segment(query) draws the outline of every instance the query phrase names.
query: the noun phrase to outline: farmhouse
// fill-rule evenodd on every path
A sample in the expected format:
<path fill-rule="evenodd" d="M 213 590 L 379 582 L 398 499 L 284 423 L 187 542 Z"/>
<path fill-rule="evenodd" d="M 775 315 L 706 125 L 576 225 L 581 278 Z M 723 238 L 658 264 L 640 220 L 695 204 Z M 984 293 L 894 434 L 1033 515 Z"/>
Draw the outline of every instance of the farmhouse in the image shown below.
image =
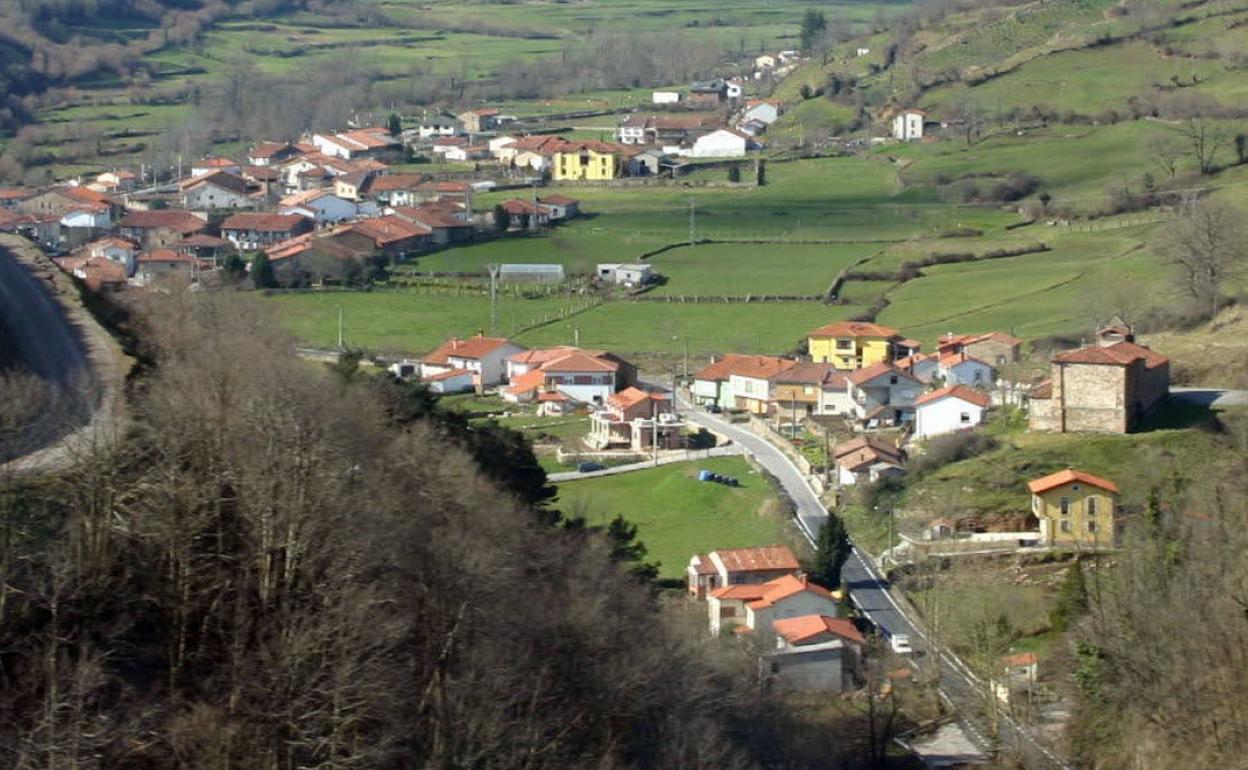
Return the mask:
<path fill-rule="evenodd" d="M 787 574 L 760 584 L 734 584 L 710 590 L 708 597 L 708 616 L 710 632 L 716 636 L 727 628 L 739 627 L 739 631 L 753 631 L 765 639 L 773 634 L 773 621 L 813 614 L 837 616 L 839 609 L 836 598 L 824 587 L 792 574 Z"/>
<path fill-rule="evenodd" d="M 767 415 L 771 407 L 771 379 L 798 364 L 795 360 L 764 356 L 744 356 L 735 360 L 728 374 L 728 389 L 731 394 L 733 407 L 758 415 Z"/>
<path fill-rule="evenodd" d="M 457 369 L 467 369 L 473 373 L 475 387 L 480 388 L 496 385 L 501 382 L 506 372 L 506 362 L 509 356 L 522 352 L 524 348 L 504 338 L 495 338 L 478 335 L 464 340 L 452 338 L 421 359 L 420 376 L 425 378 Z"/>
<path fill-rule="evenodd" d="M 240 250 L 257 250 L 287 240 L 312 229 L 312 220 L 296 214 L 275 214 L 243 213 L 232 215 L 224 220 L 221 225 L 222 236 Z"/>
<path fill-rule="evenodd" d="M 801 568 L 796 557 L 788 547 L 779 544 L 760 547 L 720 549 L 691 557 L 686 573 L 688 594 L 696 598 L 704 600 L 710 591 L 723 586 L 764 583 L 770 580 L 794 573 Z"/>
<path fill-rule="evenodd" d="M 157 281 L 171 278 L 192 282 L 198 281 L 201 271 L 211 268 L 211 264 L 171 249 L 159 249 L 138 255 L 133 282 L 140 286 L 147 286 Z"/>
<path fill-rule="evenodd" d="M 191 167 L 191 177 L 195 178 L 218 173 L 239 174 L 241 170 L 241 164 L 227 158 L 219 157 L 207 157 L 194 162 Z"/>
<path fill-rule="evenodd" d="M 776 650 L 765 655 L 761 662 L 762 674 L 765 681 L 786 691 L 806 691 L 839 692 L 853 687 L 853 676 L 860 664 L 862 652 L 866 640 L 851 621 L 827 615 L 814 614 L 776 620 L 772 625 L 776 638 Z"/>
<path fill-rule="evenodd" d="M 501 392 L 503 399 L 513 403 L 529 403 L 544 393 L 560 393 L 576 404 L 603 405 L 616 392 L 635 382 L 635 369 L 629 364 L 603 351 L 585 351 L 571 347 L 558 347 L 553 349 L 523 351 L 509 357 L 506 366 L 511 384 Z"/>
<path fill-rule="evenodd" d="M 310 218 L 317 224 L 331 224 L 353 218 L 358 215 L 359 209 L 356 202 L 341 197 L 327 190 L 314 189 L 288 196 L 280 201 L 279 214 L 294 214 Z"/>
<path fill-rule="evenodd" d="M 644 263 L 599 263 L 596 268 L 595 274 L 599 281 L 618 285 L 631 286 L 642 286 L 654 280 L 655 276 L 652 265 Z"/>
<path fill-rule="evenodd" d="M 984 412 L 989 408 L 992 399 L 985 393 L 963 385 L 952 385 L 922 395 L 915 401 L 915 437 L 920 439 L 975 427 L 983 421 Z"/>
<path fill-rule="evenodd" d="M 183 206 L 190 210 L 205 211 L 221 209 L 248 209 L 257 207 L 259 201 L 256 196 L 259 191 L 240 176 L 224 171 L 219 171 L 192 179 L 183 185 L 181 191 Z"/>
<path fill-rule="evenodd" d="M 747 151 L 758 148 L 757 142 L 747 134 L 734 129 L 719 129 L 698 138 L 687 153 L 690 157 L 699 158 L 740 158 L 745 156 Z"/>
<path fill-rule="evenodd" d="M 986 387 L 995 381 L 995 371 L 991 365 L 965 352 L 959 353 L 947 353 L 939 355 L 937 361 L 937 375 L 944 384 L 951 385 L 963 384 L 978 387 Z"/>
<path fill-rule="evenodd" d="M 538 203 L 547 209 L 550 221 L 563 221 L 575 218 L 580 215 L 580 201 L 566 196 L 556 194 L 538 197 Z"/>
<path fill-rule="evenodd" d="M 921 140 L 924 135 L 924 125 L 927 113 L 917 108 L 908 108 L 885 114 L 891 117 L 891 127 L 893 138 L 902 141 L 912 141 Z"/>
<path fill-rule="evenodd" d="M 950 333 L 941 337 L 938 343 L 938 350 L 940 354 L 953 353 L 965 353 L 988 363 L 1000 366 L 1017 362 L 1020 357 L 1022 340 L 999 331 L 980 334 L 957 335 Z"/>
<path fill-rule="evenodd" d="M 392 260 L 397 260 L 410 254 L 428 249 L 432 241 L 432 232 L 429 228 L 395 215 L 389 215 L 359 220 L 339 228 L 331 235 L 331 239 L 363 256 L 372 253 L 378 253 Z"/>
<path fill-rule="evenodd" d="M 369 127 L 332 134 L 323 134 L 317 133 L 312 135 L 312 144 L 323 154 L 330 157 L 350 160 L 361 158 L 375 158 L 391 154 L 399 149 L 399 141 L 383 127 Z"/>
<path fill-rule="evenodd" d="M 129 211 L 119 223 L 121 236 L 151 249 L 167 246 L 206 230 L 208 226 L 206 218 L 184 210 L 165 209 L 148 211 Z"/>
<path fill-rule="evenodd" d="M 1099 344 L 1059 354 L 1052 359 L 1050 378 L 1032 389 L 1030 407 L 1030 427 L 1034 430 L 1068 432 L 1128 433 L 1138 429 L 1142 423 L 1169 395 L 1170 364 L 1168 358 L 1133 341 L 1133 336 L 1116 342 L 1113 329 L 1105 329 Z"/>
<path fill-rule="evenodd" d="M 847 377 L 854 418 L 865 428 L 898 427 L 914 419 L 914 402 L 923 391 L 923 384 L 911 375 L 888 363 L 878 363 L 850 373 Z"/>
<path fill-rule="evenodd" d="M 905 452 L 884 439 L 870 436 L 860 436 L 835 446 L 832 452 L 833 462 L 837 470 L 837 485 L 844 487 L 876 482 L 881 478 L 889 476 L 899 476 L 904 474 Z"/>
<path fill-rule="evenodd" d="M 279 165 L 299 156 L 303 153 L 295 146 L 287 142 L 260 142 L 249 151 L 247 157 L 248 163 L 254 166 L 266 167 Z"/>
<path fill-rule="evenodd" d="M 601 449 L 622 446 L 638 452 L 654 448 L 673 449 L 680 447 L 684 422 L 674 410 L 671 394 L 644 391 L 636 387 L 630 387 L 608 397 L 604 407 L 591 412 L 591 428 L 585 440 L 589 446 Z"/>
<path fill-rule="evenodd" d="M 478 133 L 493 130 L 498 124 L 499 110 L 491 108 L 477 108 L 461 113 L 455 117 L 468 133 Z"/>
<path fill-rule="evenodd" d="M 1028 489 L 1032 496 L 1031 511 L 1039 519 L 1041 540 L 1046 545 L 1069 545 L 1112 546 L 1115 542 L 1114 517 L 1116 500 L 1119 490 L 1111 481 L 1069 468 L 1029 482 Z"/>
<path fill-rule="evenodd" d="M 586 140 L 587 141 L 563 142 L 553 154 L 553 178 L 557 180 L 580 181 L 599 181 L 616 179 L 623 175 L 625 168 L 624 164 L 625 148 L 621 145 L 598 141 Z"/>
<path fill-rule="evenodd" d="M 678 104 L 681 100 L 681 93 L 674 91 L 654 91 L 652 94 L 652 103 L 658 105 L 669 105 Z"/>
<path fill-rule="evenodd" d="M 837 408 L 842 406 L 839 399 L 826 397 L 828 393 L 847 393 L 845 376 L 829 363 L 804 362 L 797 364 L 771 377 L 771 410 L 775 417 L 797 422 L 806 416 L 843 413 Z"/>

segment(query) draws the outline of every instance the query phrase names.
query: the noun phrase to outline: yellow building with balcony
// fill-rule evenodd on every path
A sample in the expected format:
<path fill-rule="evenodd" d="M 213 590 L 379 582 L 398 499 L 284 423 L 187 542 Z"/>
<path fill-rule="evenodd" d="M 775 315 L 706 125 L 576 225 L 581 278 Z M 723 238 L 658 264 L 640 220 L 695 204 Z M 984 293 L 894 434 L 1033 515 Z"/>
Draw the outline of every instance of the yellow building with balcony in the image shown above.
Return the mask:
<path fill-rule="evenodd" d="M 1041 541 L 1046 545 L 1093 546 L 1098 547 L 1113 546 L 1116 541 L 1114 522 L 1116 500 L 1120 490 L 1112 482 L 1074 469 L 1066 469 L 1027 483 L 1032 496 L 1032 511 L 1039 520 Z"/>
<path fill-rule="evenodd" d="M 911 342 L 902 339 L 898 330 L 867 322 L 841 321 L 811 331 L 808 335 L 808 352 L 815 363 L 830 363 L 839 370 L 850 371 L 867 367 L 877 363 L 890 363 L 896 359 L 910 354 L 910 347 L 901 344 Z M 916 351 L 917 343 L 910 343 Z"/>
<path fill-rule="evenodd" d="M 599 181 L 612 180 L 623 176 L 624 164 L 622 148 L 610 143 L 595 141 L 566 142 L 552 156 L 552 175 L 554 180 L 579 181 Z"/>

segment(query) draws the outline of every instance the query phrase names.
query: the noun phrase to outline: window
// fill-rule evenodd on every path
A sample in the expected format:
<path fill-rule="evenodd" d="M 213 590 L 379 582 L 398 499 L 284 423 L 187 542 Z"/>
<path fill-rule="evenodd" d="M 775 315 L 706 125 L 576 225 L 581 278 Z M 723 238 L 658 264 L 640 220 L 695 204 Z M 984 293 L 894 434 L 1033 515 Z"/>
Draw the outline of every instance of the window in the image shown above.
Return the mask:
<path fill-rule="evenodd" d="M 1088 516 L 1093 516 L 1097 515 L 1097 498 L 1093 496 L 1089 496 L 1086 500 L 1086 512 Z"/>
<path fill-rule="evenodd" d="M 1091 519 L 1087 521 L 1087 531 L 1090 533 L 1096 533 L 1098 530 L 1098 526 L 1096 521 Z"/>
<path fill-rule="evenodd" d="M 843 350 L 852 349 L 853 345 L 852 340 L 838 339 L 836 343 L 837 350 Z"/>
<path fill-rule="evenodd" d="M 1061 515 L 1066 516 L 1070 515 L 1070 507 L 1071 503 L 1070 499 L 1066 497 L 1062 497 L 1060 500 L 1060 511 Z"/>
<path fill-rule="evenodd" d="M 970 423 L 970 414 L 967 412 L 962 412 L 960 415 L 960 423 L 964 425 Z"/>
<path fill-rule="evenodd" d="M 1068 533 L 1071 531 L 1071 525 L 1069 520 L 1062 520 L 1060 524 L 1059 528 L 1061 532 Z"/>
<path fill-rule="evenodd" d="M 720 618 L 730 618 L 735 617 L 736 613 L 736 608 L 734 607 L 721 606 L 720 611 Z"/>
<path fill-rule="evenodd" d="M 898 384 L 899 380 L 898 376 L 894 375 L 890 376 L 890 385 L 894 385 Z"/>

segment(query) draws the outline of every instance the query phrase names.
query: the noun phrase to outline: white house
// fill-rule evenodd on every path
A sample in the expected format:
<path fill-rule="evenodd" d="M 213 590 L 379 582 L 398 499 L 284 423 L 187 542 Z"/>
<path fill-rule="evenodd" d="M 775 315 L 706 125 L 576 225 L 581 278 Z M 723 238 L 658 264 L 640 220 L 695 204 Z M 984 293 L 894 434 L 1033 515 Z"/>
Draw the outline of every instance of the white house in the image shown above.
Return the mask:
<path fill-rule="evenodd" d="M 500 151 L 505 147 L 513 144 L 517 141 L 515 137 L 505 135 L 492 138 L 487 143 L 488 149 L 491 155 L 497 156 Z"/>
<path fill-rule="evenodd" d="M 780 115 L 780 110 L 778 104 L 772 101 L 762 101 L 748 105 L 742 116 L 742 122 L 756 121 L 769 126 L 775 122 Z"/>
<path fill-rule="evenodd" d="M 653 280 L 654 272 L 651 264 L 639 263 L 599 263 L 596 268 L 596 275 L 598 279 L 606 283 L 629 286 L 641 286 Z"/>
<path fill-rule="evenodd" d="M 504 400 L 515 403 L 528 403 L 544 393 L 559 392 L 575 402 L 586 404 L 601 405 L 624 384 L 619 377 L 620 363 L 604 354 L 596 355 L 574 348 L 557 348 L 547 351 L 528 351 L 508 357 L 507 366 L 513 381 L 502 393 Z"/>
<path fill-rule="evenodd" d="M 821 386 L 816 410 L 816 414 L 827 415 L 844 415 L 851 414 L 853 410 L 853 401 L 849 394 L 847 377 L 839 373 L 825 379 Z"/>
<path fill-rule="evenodd" d="M 797 365 L 796 361 L 786 359 L 761 356 L 750 356 L 743 359 L 728 375 L 728 390 L 732 397 L 734 407 L 745 410 L 753 414 L 764 415 L 770 413 L 771 401 L 771 381 L 773 377 Z"/>
<path fill-rule="evenodd" d="M 839 692 L 853 686 L 853 674 L 860 664 L 862 651 L 867 641 L 850 620 L 823 615 L 809 615 L 777 620 L 772 624 L 776 635 L 776 650 L 762 657 L 763 679 L 785 691 L 808 691 Z"/>
<path fill-rule="evenodd" d="M 787 574 L 761 584 L 734 584 L 712 590 L 708 595 L 708 622 L 710 633 L 717 635 L 726 628 L 741 626 L 764 637 L 774 635 L 772 625 L 776 620 L 814 614 L 836 617 L 839 613 L 838 600 L 825 588 L 793 574 Z"/>
<path fill-rule="evenodd" d="M 939 358 L 939 366 L 937 375 L 945 385 L 970 385 L 978 387 L 986 387 L 995 381 L 995 369 L 989 364 L 964 352 L 943 354 Z"/>
<path fill-rule="evenodd" d="M 676 104 L 681 101 L 681 93 L 673 91 L 656 91 L 652 93 L 652 103 L 658 105 L 665 105 Z"/>
<path fill-rule="evenodd" d="M 741 393 L 743 398 L 752 398 L 759 413 L 766 413 L 766 403 L 769 398 L 769 387 L 765 389 L 761 385 L 769 385 L 768 378 L 794 365 L 795 361 L 765 356 L 729 354 L 713 359 L 710 364 L 694 374 L 692 392 L 695 404 L 702 406 L 713 406 L 721 408 L 746 408 L 747 404 L 738 401 L 737 396 L 732 389 L 731 379 L 734 374 L 747 379 L 762 380 L 762 384 L 755 382 L 752 393 Z M 737 384 L 744 386 L 744 379 Z"/>
<path fill-rule="evenodd" d="M 919 380 L 924 383 L 931 383 L 939 374 L 940 365 L 938 355 L 917 353 L 895 361 L 897 367 L 909 373 Z"/>
<path fill-rule="evenodd" d="M 885 440 L 870 436 L 859 436 L 835 446 L 832 453 L 837 472 L 837 482 L 839 486 L 846 487 L 864 483 L 873 483 L 884 477 L 903 475 L 906 456 L 903 451 Z"/>
<path fill-rule="evenodd" d="M 417 135 L 421 138 L 429 138 L 437 136 L 454 136 L 460 133 L 460 125 L 454 118 L 442 115 L 433 115 L 435 116 L 422 118 L 416 128 Z"/>
<path fill-rule="evenodd" d="M 915 437 L 920 439 L 975 427 L 982 422 L 984 413 L 990 405 L 991 400 L 988 394 L 963 385 L 952 385 L 924 394 L 915 403 Z"/>
<path fill-rule="evenodd" d="M 894 138 L 901 141 L 921 140 L 923 137 L 924 123 L 927 112 L 917 109 L 905 109 L 893 116 L 892 125 L 892 130 Z"/>
<path fill-rule="evenodd" d="M 777 65 L 777 61 L 775 56 L 767 54 L 763 54 L 755 58 L 754 65 L 759 70 L 774 69 Z"/>
<path fill-rule="evenodd" d="M 86 245 L 86 249 L 91 257 L 102 257 L 125 267 L 127 277 L 133 276 L 135 268 L 135 260 L 139 250 L 136 244 L 126 239 L 115 236 L 107 236 Z"/>
<path fill-rule="evenodd" d="M 458 369 L 467 369 L 473 373 L 475 387 L 493 386 L 501 382 L 506 372 L 506 364 L 508 357 L 524 350 L 524 348 L 504 338 L 495 338 L 478 335 L 465 339 L 452 338 L 421 359 L 420 375 L 423 379 Z"/>
<path fill-rule="evenodd" d="M 467 369 L 452 369 L 423 378 L 422 381 L 430 391 L 441 394 L 458 393 L 474 390 L 475 373 Z"/>
<path fill-rule="evenodd" d="M 735 158 L 744 157 L 748 151 L 756 146 L 754 142 L 748 135 L 733 129 L 720 129 L 698 138 L 693 145 L 685 154 L 695 158 Z"/>
<path fill-rule="evenodd" d="M 282 199 L 279 214 L 298 214 L 312 219 L 318 224 L 335 223 L 354 218 L 360 214 L 359 205 L 355 202 L 338 196 L 330 191 L 317 189 L 307 191 Z"/>
<path fill-rule="evenodd" d="M 251 196 L 247 182 L 240 177 L 227 172 L 219 172 L 198 177 L 182 188 L 183 206 L 189 210 L 200 211 L 219 209 L 247 209 L 257 207 L 258 201 Z"/>
<path fill-rule="evenodd" d="M 91 230 L 108 228 L 112 225 L 111 210 L 107 205 L 98 204 L 82 203 L 61 214 L 60 225 L 65 228 L 74 228 Z"/>
<path fill-rule="evenodd" d="M 725 97 L 728 101 L 739 101 L 744 95 L 744 82 L 737 79 L 725 80 L 725 89 L 724 93 Z"/>
<path fill-rule="evenodd" d="M 195 178 L 220 172 L 224 172 L 232 174 L 240 174 L 241 168 L 239 164 L 229 159 L 218 157 L 209 157 L 194 162 L 191 166 L 191 177 Z"/>

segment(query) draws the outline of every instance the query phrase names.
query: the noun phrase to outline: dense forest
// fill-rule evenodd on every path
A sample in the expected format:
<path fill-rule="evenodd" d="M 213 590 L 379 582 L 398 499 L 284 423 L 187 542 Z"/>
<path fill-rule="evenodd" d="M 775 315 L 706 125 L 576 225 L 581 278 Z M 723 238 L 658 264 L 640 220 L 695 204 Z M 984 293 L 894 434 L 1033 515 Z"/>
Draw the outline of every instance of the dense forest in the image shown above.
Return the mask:
<path fill-rule="evenodd" d="M 594 529 L 559 515 L 543 473 L 520 435 L 491 425 L 475 428 L 420 389 L 361 374 L 351 359 L 329 370 L 294 358 L 289 343 L 253 305 L 228 294 L 155 298 L 130 321 L 142 365 L 132 385 L 132 428 L 110 447 L 80 458 L 76 472 L 54 479 L 0 478 L 0 762 L 6 768 L 524 768 L 647 768 L 854 767 L 858 736 L 822 725 L 804 729 L 757 687 L 757 671 L 739 651 L 706 638 L 663 607 L 629 526 Z"/>

